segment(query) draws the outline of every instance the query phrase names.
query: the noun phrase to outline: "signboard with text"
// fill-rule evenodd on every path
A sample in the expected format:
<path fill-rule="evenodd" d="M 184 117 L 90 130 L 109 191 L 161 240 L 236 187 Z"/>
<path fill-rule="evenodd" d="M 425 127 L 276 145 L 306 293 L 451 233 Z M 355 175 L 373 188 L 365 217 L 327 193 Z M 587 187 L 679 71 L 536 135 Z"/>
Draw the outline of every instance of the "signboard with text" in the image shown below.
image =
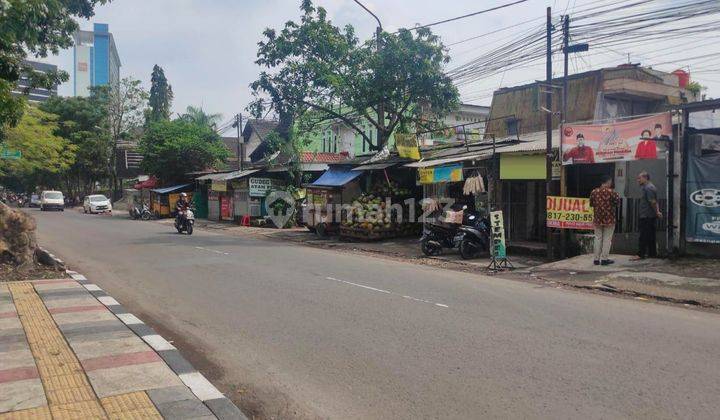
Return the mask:
<path fill-rule="evenodd" d="M 490 213 L 491 235 L 492 240 L 491 251 L 496 260 L 502 260 L 507 258 L 506 244 L 504 224 L 503 214 L 502 211 L 494 211 Z"/>
<path fill-rule="evenodd" d="M 396 148 L 400 157 L 416 160 L 420 160 L 420 154 L 417 137 L 415 134 L 396 133 L 394 136 Z"/>
<path fill-rule="evenodd" d="M 700 157 L 692 156 L 688 159 L 688 174 L 686 182 L 687 195 L 686 200 L 686 238 L 688 242 L 720 243 L 720 170 L 720 155 L 709 155 Z"/>
<path fill-rule="evenodd" d="M 269 178 L 249 178 L 249 195 L 252 197 L 265 197 L 269 192 L 277 187 L 281 187 L 282 183 L 281 181 Z"/>
<path fill-rule="evenodd" d="M 590 230 L 594 229 L 593 221 L 594 213 L 588 198 L 548 196 L 547 199 L 547 227 L 553 228 Z"/>
<path fill-rule="evenodd" d="M 670 138 L 672 134 L 671 114 L 669 112 L 625 121 L 603 124 L 564 124 L 561 129 L 561 156 L 563 165 L 580 164 L 588 164 L 649 159 L 657 159 L 660 148 L 665 149 L 665 144 Z"/>

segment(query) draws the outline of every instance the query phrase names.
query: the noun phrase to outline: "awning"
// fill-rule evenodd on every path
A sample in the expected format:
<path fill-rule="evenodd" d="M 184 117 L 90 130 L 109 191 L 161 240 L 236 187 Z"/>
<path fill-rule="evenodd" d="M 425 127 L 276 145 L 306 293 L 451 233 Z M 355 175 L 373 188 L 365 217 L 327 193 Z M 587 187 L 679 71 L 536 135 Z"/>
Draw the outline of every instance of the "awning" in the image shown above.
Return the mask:
<path fill-rule="evenodd" d="M 376 163 L 378 164 L 373 164 L 363 165 L 353 168 L 352 170 L 356 171 L 377 170 L 381 170 L 396 165 L 396 163 Z"/>
<path fill-rule="evenodd" d="M 182 190 L 193 185 L 188 183 L 189 184 L 183 184 L 167 187 L 155 189 L 150 190 L 156 193 L 163 194 L 170 193 Z"/>
<path fill-rule="evenodd" d="M 350 182 L 362 174 L 362 171 L 354 171 L 350 168 L 344 167 L 332 167 L 325 172 L 313 183 L 308 186 L 313 187 L 340 187 Z"/>
<path fill-rule="evenodd" d="M 222 181 L 227 181 L 231 180 L 238 179 L 245 177 L 260 171 L 260 169 L 251 169 L 249 170 L 235 171 L 228 173 L 224 174 L 224 176 L 220 178 L 219 178 L 215 180 Z"/>
<path fill-rule="evenodd" d="M 157 186 L 157 180 L 158 179 L 153 176 L 146 180 L 137 183 L 133 186 L 135 190 L 149 189 L 153 188 Z"/>
<path fill-rule="evenodd" d="M 403 167 L 417 168 L 421 168 L 437 166 L 442 165 L 449 163 L 460 162 L 470 160 L 479 160 L 486 159 L 492 156 L 492 151 L 488 151 L 490 152 L 478 153 L 464 156 L 439 159 L 426 160 L 407 164 Z"/>
<path fill-rule="evenodd" d="M 225 172 L 221 172 L 223 173 L 213 173 L 204 175 L 197 178 L 196 179 L 197 181 L 214 180 L 218 180 L 222 178 L 229 173 Z"/>

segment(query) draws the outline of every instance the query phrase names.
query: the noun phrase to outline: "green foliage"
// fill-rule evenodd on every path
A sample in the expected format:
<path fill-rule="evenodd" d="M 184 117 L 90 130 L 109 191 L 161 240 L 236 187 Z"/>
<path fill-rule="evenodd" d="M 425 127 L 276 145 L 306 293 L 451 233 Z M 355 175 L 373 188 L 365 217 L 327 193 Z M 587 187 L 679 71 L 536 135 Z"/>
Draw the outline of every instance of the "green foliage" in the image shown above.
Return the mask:
<path fill-rule="evenodd" d="M 10 98 L 10 87 L 14 86 L 22 73 L 29 74 L 31 86 L 49 88 L 68 79 L 67 73 L 62 71 L 48 74 L 33 72 L 29 66 L 23 64 L 23 60 L 30 54 L 37 57 L 45 57 L 49 54 L 57 54 L 60 50 L 72 46 L 72 34 L 78 27 L 76 18 L 91 18 L 94 13 L 94 7 L 98 4 L 105 4 L 108 0 L 0 0 L 0 127 L 17 124 L 23 107 L 18 100 Z"/>
<path fill-rule="evenodd" d="M 146 113 L 146 122 L 165 120 L 170 119 L 170 110 L 173 98 L 173 91 L 166 78 L 163 69 L 157 65 L 154 65 L 151 77 L 151 85 L 149 97 L 149 109 Z"/>
<path fill-rule="evenodd" d="M 107 127 L 107 111 L 104 105 L 97 96 L 93 95 L 87 98 L 83 97 L 53 97 L 39 106 L 42 110 L 58 116 L 58 128 L 54 132 L 76 146 L 75 163 L 64 173 L 68 192 L 73 193 L 83 192 L 90 193 L 95 182 L 105 180 L 109 174 L 109 163 L 113 145 Z"/>
<path fill-rule="evenodd" d="M 691 81 L 693 82 L 688 83 L 686 87 L 686 90 L 694 94 L 694 95 L 698 95 L 701 91 L 707 89 L 706 87 L 702 86 L 699 82 L 695 81 Z"/>
<path fill-rule="evenodd" d="M 204 170 L 220 163 L 229 157 L 229 153 L 221 141 L 219 135 L 209 127 L 180 119 L 170 121 L 160 121 L 149 124 L 140 143 L 139 151 L 144 157 L 141 168 L 148 173 L 156 176 L 165 183 L 173 183 L 183 181 L 186 173 Z"/>
<path fill-rule="evenodd" d="M 362 121 L 368 121 L 378 132 L 378 149 L 382 147 L 396 127 L 422 126 L 421 109 L 429 109 L 436 115 L 443 115 L 459 106 L 458 91 L 450 79 L 443 72 L 443 65 L 450 60 L 439 38 L 426 28 L 414 31 L 402 30 L 395 34 L 381 32 L 379 52 L 374 39 L 360 44 L 351 25 L 341 29 L 334 26 L 322 7 L 314 7 L 311 1 L 303 0 L 301 8 L 302 14 L 300 22 L 288 21 L 280 32 L 266 28 L 264 40 L 260 42 L 256 63 L 266 69 L 251 86 L 256 100 L 247 108 L 257 117 L 271 109 L 277 113 L 280 119 L 279 134 L 286 139 L 294 121 L 301 116 L 310 115 L 317 123 L 329 120 L 341 120 L 372 146 L 371 140 L 362 128 Z M 385 116 L 381 120 L 378 116 L 382 102 Z"/>
<path fill-rule="evenodd" d="M 59 128 L 56 116 L 42 111 L 33 106 L 26 106 L 22 117 L 17 125 L 6 129 L 4 147 L 8 149 L 21 151 L 22 157 L 18 160 L 3 160 L 0 166 L 0 178 L 9 184 L 20 185 L 28 191 L 33 190 L 37 184 L 52 185 L 53 181 L 57 179 L 57 174 L 67 170 L 73 164 L 76 147 L 66 140 L 56 134 Z"/>
<path fill-rule="evenodd" d="M 203 107 L 187 106 L 186 111 L 180 118 L 186 121 L 194 123 L 200 125 L 209 127 L 215 130 L 222 117 L 220 113 L 208 114 L 201 108 Z"/>

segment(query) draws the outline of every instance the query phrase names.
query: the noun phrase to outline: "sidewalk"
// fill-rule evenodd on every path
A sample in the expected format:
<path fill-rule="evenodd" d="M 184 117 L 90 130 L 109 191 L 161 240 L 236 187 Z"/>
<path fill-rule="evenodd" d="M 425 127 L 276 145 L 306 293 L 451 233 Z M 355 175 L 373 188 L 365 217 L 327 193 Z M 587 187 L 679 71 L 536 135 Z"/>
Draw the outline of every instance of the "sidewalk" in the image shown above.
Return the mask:
<path fill-rule="evenodd" d="M 200 419 L 245 418 L 240 411 L 182 357 L 178 350 L 135 316 L 126 312 L 118 302 L 78 273 L 69 272 L 73 277 L 0 283 L 0 419 L 46 419 L 195 418 Z"/>
<path fill-rule="evenodd" d="M 716 259 L 690 258 L 682 258 L 674 260 L 664 259 L 647 259 L 639 261 L 630 261 L 630 256 L 622 255 L 612 255 L 611 259 L 616 263 L 606 266 L 594 266 L 592 255 L 582 255 L 573 258 L 541 265 L 527 270 L 533 277 L 578 287 L 590 288 L 647 297 L 720 309 L 720 262 Z"/>

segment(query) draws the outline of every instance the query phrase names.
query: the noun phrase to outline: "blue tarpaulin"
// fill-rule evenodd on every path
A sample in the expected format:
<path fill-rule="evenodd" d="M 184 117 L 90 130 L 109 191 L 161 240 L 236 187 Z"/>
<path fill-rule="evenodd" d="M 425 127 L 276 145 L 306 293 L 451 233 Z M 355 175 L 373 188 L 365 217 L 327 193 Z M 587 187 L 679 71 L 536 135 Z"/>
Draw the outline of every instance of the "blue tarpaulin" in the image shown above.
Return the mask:
<path fill-rule="evenodd" d="M 192 185 L 193 184 L 180 184 L 182 185 L 177 185 L 163 188 L 153 189 L 150 191 L 161 194 L 169 193 L 178 191 L 188 187 Z"/>
<path fill-rule="evenodd" d="M 310 184 L 310 187 L 339 187 L 345 185 L 364 173 L 361 171 L 354 171 L 349 167 L 331 167 L 318 178 L 314 183 Z"/>

